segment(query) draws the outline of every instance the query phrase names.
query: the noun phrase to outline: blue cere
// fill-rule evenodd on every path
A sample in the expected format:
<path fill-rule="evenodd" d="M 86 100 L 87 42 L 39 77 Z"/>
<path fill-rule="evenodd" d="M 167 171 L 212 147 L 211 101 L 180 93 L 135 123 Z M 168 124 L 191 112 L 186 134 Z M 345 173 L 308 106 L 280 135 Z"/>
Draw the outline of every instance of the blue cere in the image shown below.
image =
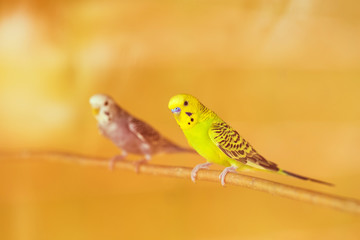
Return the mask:
<path fill-rule="evenodd" d="M 172 113 L 178 113 L 182 110 L 178 107 L 177 107 L 173 109 L 171 109 Z"/>

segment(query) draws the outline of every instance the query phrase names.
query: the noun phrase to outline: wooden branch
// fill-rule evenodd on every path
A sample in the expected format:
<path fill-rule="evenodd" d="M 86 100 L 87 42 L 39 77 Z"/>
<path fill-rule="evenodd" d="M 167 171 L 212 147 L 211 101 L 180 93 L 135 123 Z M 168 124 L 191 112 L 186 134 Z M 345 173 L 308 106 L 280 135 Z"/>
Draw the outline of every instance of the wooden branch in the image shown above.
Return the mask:
<path fill-rule="evenodd" d="M 360 201 L 356 199 L 347 198 L 318 192 L 301 188 L 275 182 L 255 177 L 252 177 L 240 174 L 229 173 L 226 177 L 226 184 L 231 185 L 235 185 L 269 193 L 271 194 L 320 205 L 354 213 L 360 214 Z M 109 163 L 109 159 L 79 155 L 75 154 L 56 152 L 28 152 L 30 153 L 14 154 L 4 154 L 0 155 L 0 160 L 10 159 L 36 159 L 51 160 L 63 162 L 76 163 L 85 165 L 89 165 L 108 167 Z M 184 178 L 190 180 L 191 168 L 183 167 L 145 164 L 140 166 L 139 173 L 180 178 Z M 199 170 L 197 177 L 198 182 L 202 180 L 215 182 L 220 185 L 218 177 L 221 171 L 209 170 Z M 124 169 L 133 171 L 137 170 L 133 162 L 125 160 L 117 162 L 115 166 L 116 169 Z"/>

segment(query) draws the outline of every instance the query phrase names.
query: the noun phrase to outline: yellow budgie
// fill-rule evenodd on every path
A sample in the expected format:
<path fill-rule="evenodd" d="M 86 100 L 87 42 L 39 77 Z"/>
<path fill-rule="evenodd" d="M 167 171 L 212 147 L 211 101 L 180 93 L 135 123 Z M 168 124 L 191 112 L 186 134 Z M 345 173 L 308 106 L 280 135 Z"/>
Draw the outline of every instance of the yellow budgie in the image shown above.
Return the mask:
<path fill-rule="evenodd" d="M 219 176 L 222 185 L 224 186 L 227 173 L 232 172 L 236 172 L 236 169 L 245 169 L 243 168 L 257 169 L 274 172 L 306 180 L 328 185 L 332 184 L 311 178 L 302 176 L 279 168 L 276 163 L 267 160 L 262 156 L 243 138 L 239 134 L 212 111 L 207 108 L 194 97 L 186 94 L 180 94 L 171 98 L 168 105 L 174 116 L 178 124 L 184 133 L 190 145 L 202 156 L 207 160 L 207 163 L 199 164 L 192 170 L 191 179 L 195 182 L 197 172 L 201 169 L 207 169 L 213 163 L 217 163 L 226 167 Z"/>

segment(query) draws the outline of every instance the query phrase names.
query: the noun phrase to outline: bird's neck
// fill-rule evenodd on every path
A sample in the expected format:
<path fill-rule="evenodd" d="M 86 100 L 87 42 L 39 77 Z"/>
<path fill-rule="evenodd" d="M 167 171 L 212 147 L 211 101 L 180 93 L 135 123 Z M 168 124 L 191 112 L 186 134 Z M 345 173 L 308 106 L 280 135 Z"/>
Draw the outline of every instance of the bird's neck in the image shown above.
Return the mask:
<path fill-rule="evenodd" d="M 209 109 L 202 104 L 200 102 L 200 112 L 199 116 L 200 114 L 199 120 L 200 122 L 205 121 L 208 119 L 213 118 L 216 116 L 217 116 L 214 112 Z"/>

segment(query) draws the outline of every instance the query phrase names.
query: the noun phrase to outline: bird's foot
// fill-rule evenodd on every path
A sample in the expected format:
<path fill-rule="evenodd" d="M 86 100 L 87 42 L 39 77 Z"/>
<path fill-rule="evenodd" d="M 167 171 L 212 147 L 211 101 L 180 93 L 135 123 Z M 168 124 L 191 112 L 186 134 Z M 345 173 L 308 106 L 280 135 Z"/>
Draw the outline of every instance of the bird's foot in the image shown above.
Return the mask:
<path fill-rule="evenodd" d="M 221 180 L 221 185 L 224 186 L 225 186 L 225 179 L 226 175 L 230 172 L 233 173 L 237 173 L 236 169 L 238 168 L 234 166 L 229 166 L 231 167 L 226 167 L 221 173 L 219 176 L 220 182 Z"/>
<path fill-rule="evenodd" d="M 191 172 L 191 179 L 194 183 L 196 180 L 197 172 L 201 169 L 208 169 L 211 164 L 212 166 L 212 163 L 202 163 L 204 164 L 199 164 L 194 167 Z"/>
<path fill-rule="evenodd" d="M 145 154 L 145 155 L 144 159 L 139 160 L 134 162 L 135 168 L 135 172 L 138 173 L 139 173 L 140 166 L 143 164 L 147 164 L 151 159 L 151 155 L 149 154 Z"/>
<path fill-rule="evenodd" d="M 124 158 L 125 158 L 127 154 L 124 151 L 122 155 L 117 155 L 110 159 L 109 164 L 109 169 L 112 171 L 114 169 L 115 165 L 116 162 L 119 161 L 124 160 Z"/>
<path fill-rule="evenodd" d="M 145 159 L 141 159 L 143 160 L 139 160 L 134 162 L 135 168 L 135 172 L 138 173 L 139 173 L 140 166 L 144 164 L 147 164 L 149 160 Z"/>

